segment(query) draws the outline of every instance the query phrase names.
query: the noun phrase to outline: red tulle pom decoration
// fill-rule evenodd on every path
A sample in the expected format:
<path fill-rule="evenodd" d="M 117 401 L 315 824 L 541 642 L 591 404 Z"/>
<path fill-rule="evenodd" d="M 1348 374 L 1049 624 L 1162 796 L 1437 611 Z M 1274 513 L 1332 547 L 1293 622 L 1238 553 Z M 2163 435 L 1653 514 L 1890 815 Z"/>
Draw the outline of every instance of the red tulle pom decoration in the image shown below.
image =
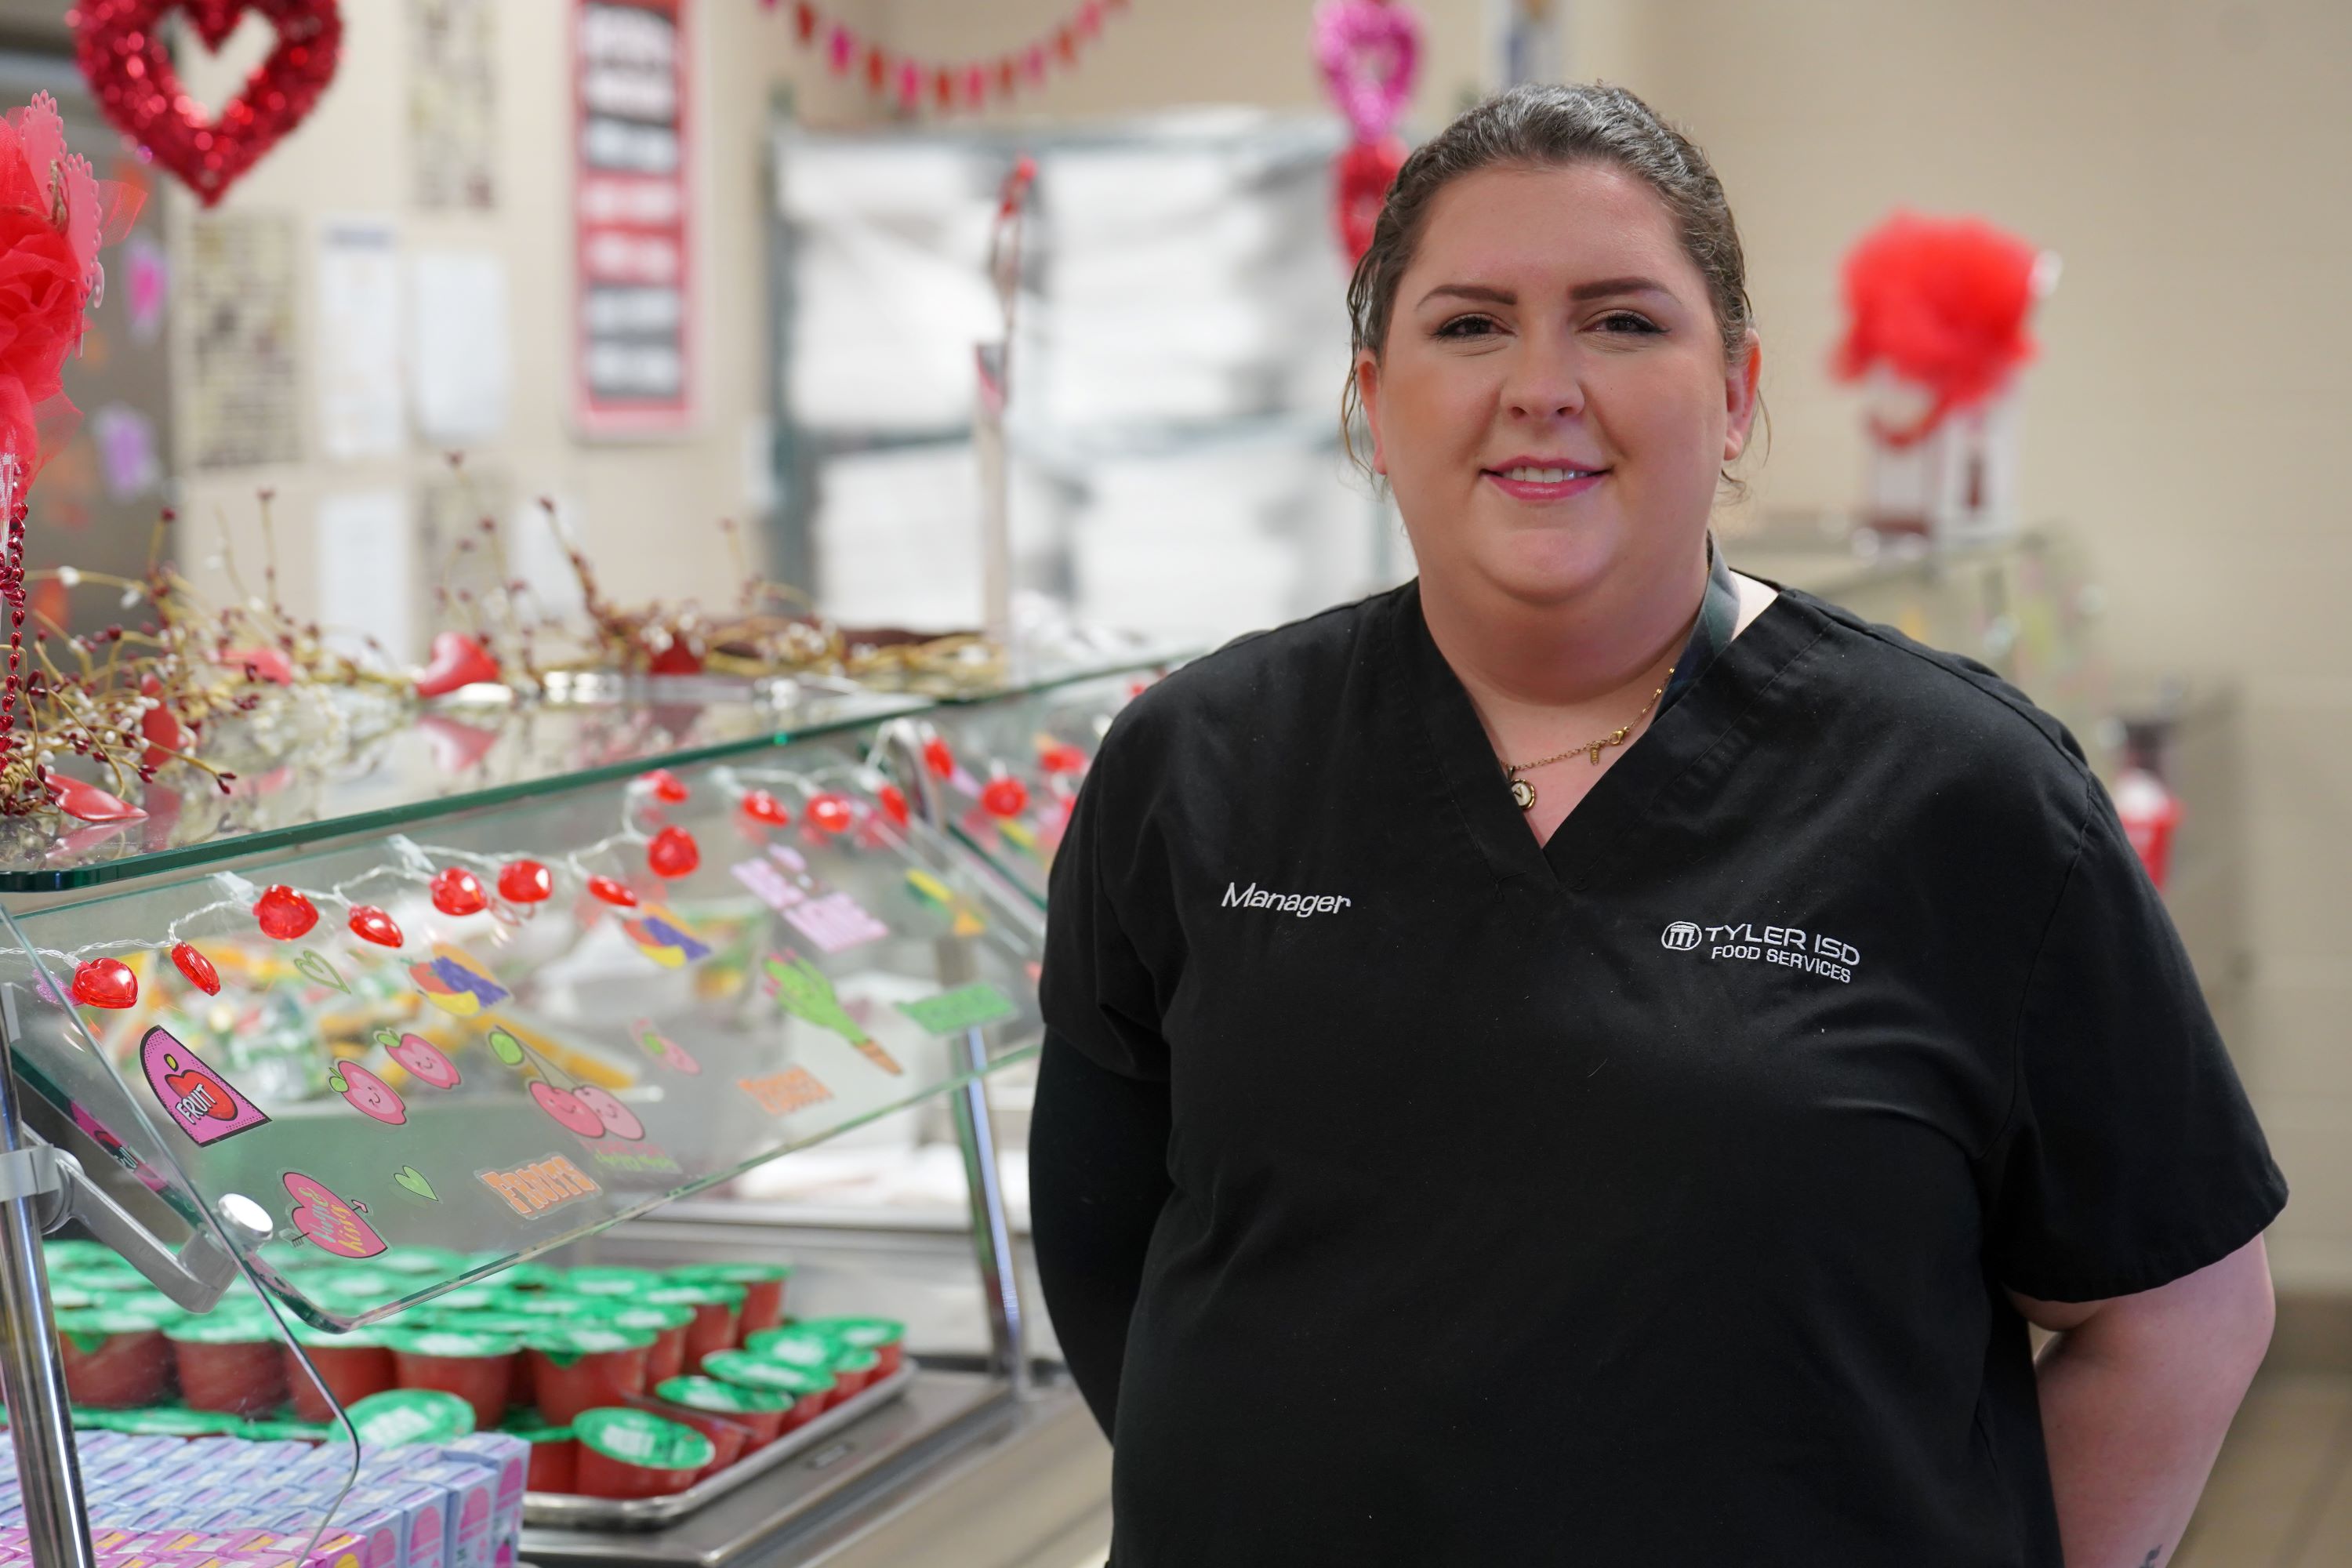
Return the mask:
<path fill-rule="evenodd" d="M 184 942 L 172 948 L 171 956 L 174 964 L 187 980 L 207 994 L 217 995 L 221 988 L 221 983 L 215 967 L 199 950 Z"/>
<path fill-rule="evenodd" d="M 2036 248 L 1978 218 L 1938 220 L 1900 211 L 1855 244 L 1843 262 L 1843 291 L 1850 321 L 1832 367 L 1840 379 L 1855 381 L 1879 366 L 1930 393 L 1933 405 L 1907 428 L 1887 428 L 1873 421 L 1873 433 L 1889 447 L 1907 447 L 1928 436 L 1954 413 L 1976 405 L 1999 393 L 2036 351 L 2025 324 L 2035 296 Z"/>
<path fill-rule="evenodd" d="M 63 124 L 53 98 L 44 92 L 0 120 L 0 457 L 15 454 L 19 486 L 28 483 L 78 425 L 79 414 L 63 391 L 62 365 L 80 345 L 88 308 L 103 282 L 97 252 L 126 235 L 142 205 L 140 194 L 120 184 L 95 180 L 87 157 L 67 152 Z"/>
<path fill-rule="evenodd" d="M 80 0 L 68 15 L 76 33 L 78 62 L 102 111 L 125 135 L 186 184 L 205 205 L 213 205 L 271 148 L 307 117 L 336 72 L 342 28 L 336 0 Z M 260 13 L 277 30 L 277 45 L 216 119 L 208 118 L 180 81 L 158 23 L 174 8 L 187 12 L 205 49 L 217 51 L 247 11 Z"/>
<path fill-rule="evenodd" d="M 81 1005 L 109 1009 L 126 1009 L 136 1004 L 139 987 L 134 973 L 120 960 L 102 957 L 79 964 L 70 984 L 71 998 Z"/>

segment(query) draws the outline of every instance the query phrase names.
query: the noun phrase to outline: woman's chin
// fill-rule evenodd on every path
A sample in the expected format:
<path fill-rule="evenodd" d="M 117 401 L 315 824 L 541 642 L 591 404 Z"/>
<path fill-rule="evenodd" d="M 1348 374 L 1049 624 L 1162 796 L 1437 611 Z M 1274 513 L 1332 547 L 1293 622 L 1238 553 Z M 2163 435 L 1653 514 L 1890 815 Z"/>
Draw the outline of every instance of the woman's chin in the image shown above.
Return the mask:
<path fill-rule="evenodd" d="M 1519 531 L 1495 541 L 1477 554 L 1481 573 L 1507 597 L 1531 604 L 1554 604 L 1573 601 L 1610 577 L 1616 555 L 1610 540 L 1596 530 Z"/>

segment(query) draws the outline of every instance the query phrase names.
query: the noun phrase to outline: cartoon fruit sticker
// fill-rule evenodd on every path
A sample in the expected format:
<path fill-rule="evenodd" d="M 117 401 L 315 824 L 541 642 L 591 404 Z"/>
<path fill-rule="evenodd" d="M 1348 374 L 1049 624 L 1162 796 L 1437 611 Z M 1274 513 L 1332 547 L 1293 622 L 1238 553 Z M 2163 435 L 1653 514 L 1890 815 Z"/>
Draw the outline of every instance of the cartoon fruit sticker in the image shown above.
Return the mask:
<path fill-rule="evenodd" d="M 771 955 L 762 964 L 774 993 L 787 1012 L 817 1026 L 840 1036 L 875 1065 L 893 1075 L 901 1074 L 903 1068 L 852 1018 L 840 1003 L 830 979 L 803 956 L 789 951 L 782 956 Z"/>
<path fill-rule="evenodd" d="M 293 967 L 307 978 L 317 984 L 348 994 L 351 988 L 326 957 L 314 950 L 303 950 L 294 961 Z"/>
<path fill-rule="evenodd" d="M 401 1097 L 374 1074 L 356 1063 L 340 1061 L 329 1075 L 328 1088 L 343 1096 L 352 1106 L 372 1119 L 396 1126 L 405 1121 L 405 1105 Z"/>
<path fill-rule="evenodd" d="M 315 926 L 319 918 L 317 909 L 301 893 L 286 885 L 272 885 L 261 894 L 254 908 L 257 924 L 267 935 L 280 941 L 290 941 L 304 935 Z"/>
<path fill-rule="evenodd" d="M 462 1075 L 445 1052 L 432 1042 L 414 1033 L 397 1033 L 388 1028 L 376 1031 L 374 1037 L 391 1058 L 419 1080 L 436 1089 L 449 1089 L 462 1082 Z"/>
<path fill-rule="evenodd" d="M 137 1002 L 139 987 L 136 976 L 127 964 L 114 958 L 97 958 L 79 964 L 68 987 L 72 999 L 80 1005 L 108 1009 L 127 1009 Z"/>
<path fill-rule="evenodd" d="M 525 1058 L 524 1049 L 518 1039 L 503 1026 L 494 1026 L 489 1032 L 488 1042 L 493 1053 L 500 1062 L 510 1068 L 522 1067 Z"/>
<path fill-rule="evenodd" d="M 699 1063 L 688 1052 L 656 1030 L 649 1021 L 640 1020 L 635 1024 L 641 1047 L 647 1056 L 688 1075 L 699 1075 Z"/>
<path fill-rule="evenodd" d="M 206 1145 L 267 1122 L 269 1119 L 168 1030 L 159 1026 L 148 1029 L 141 1043 L 141 1066 L 152 1090 L 176 1125 L 199 1145 Z"/>
<path fill-rule="evenodd" d="M 215 967 L 202 952 L 192 945 L 184 942 L 175 944 L 171 952 L 173 962 L 185 978 L 207 994 L 217 995 L 221 988 L 221 983 Z"/>
<path fill-rule="evenodd" d="M 532 1081 L 529 1089 L 530 1096 L 548 1115 L 568 1130 L 588 1138 L 601 1137 L 605 1130 L 604 1121 L 572 1091 L 559 1089 L 542 1079 Z"/>
<path fill-rule="evenodd" d="M 553 889 L 551 874 L 544 865 L 530 859 L 518 859 L 502 868 L 498 878 L 498 887 L 501 897 L 514 903 L 531 904 L 544 901 L 551 896 Z"/>
<path fill-rule="evenodd" d="M 405 1165 L 393 1174 L 394 1182 L 404 1190 L 428 1202 L 438 1202 L 437 1195 L 429 1181 L 412 1165 Z"/>
<path fill-rule="evenodd" d="M 282 1177 L 286 1191 L 296 1202 L 289 1217 L 302 1235 L 330 1254 L 347 1258 L 365 1258 L 384 1252 L 387 1244 L 363 1216 L 364 1207 L 343 1201 L 314 1178 L 298 1172 L 286 1172 Z"/>
<path fill-rule="evenodd" d="M 410 967 L 409 975 L 428 1002 L 454 1016 L 467 1017 L 505 1000 L 509 994 L 481 964 L 461 950 L 446 944 L 436 944 L 432 959 Z"/>
<path fill-rule="evenodd" d="M 645 954 L 665 968 L 676 968 L 708 957 L 712 949 L 687 930 L 681 919 L 665 907 L 647 904 L 636 918 L 623 921 L 622 930 Z"/>
<path fill-rule="evenodd" d="M 396 948 L 402 945 L 404 938 L 399 927 L 385 910 L 373 906 L 354 906 L 349 917 L 349 930 L 362 940 L 377 945 Z"/>
<path fill-rule="evenodd" d="M 478 877 L 472 871 L 461 867 L 450 867 L 437 873 L 429 883 L 429 896 L 436 909 L 446 915 L 462 917 L 478 913 L 488 907 L 488 895 Z"/>
<path fill-rule="evenodd" d="M 646 1131 L 642 1122 L 627 1107 L 610 1092 L 597 1086 L 584 1084 L 575 1087 L 571 1092 L 572 1099 L 588 1109 L 599 1121 L 603 1129 L 624 1140 L 637 1141 L 643 1139 Z"/>
<path fill-rule="evenodd" d="M 646 863 L 655 875 L 667 879 L 688 876 L 700 865 L 698 847 L 691 835 L 683 828 L 669 826 L 656 834 L 648 845 Z"/>

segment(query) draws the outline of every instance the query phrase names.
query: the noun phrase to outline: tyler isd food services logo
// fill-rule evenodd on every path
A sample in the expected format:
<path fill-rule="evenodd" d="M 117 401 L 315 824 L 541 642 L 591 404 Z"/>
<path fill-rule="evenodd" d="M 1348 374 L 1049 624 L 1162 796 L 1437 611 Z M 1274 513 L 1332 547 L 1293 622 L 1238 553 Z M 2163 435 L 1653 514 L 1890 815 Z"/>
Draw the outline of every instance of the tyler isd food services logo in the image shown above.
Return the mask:
<path fill-rule="evenodd" d="M 1684 920 L 1666 924 L 1660 937 L 1662 947 L 1679 953 L 1705 950 L 1707 959 L 1762 962 L 1792 968 L 1842 984 L 1850 984 L 1861 956 L 1857 948 L 1835 937 L 1794 927 L 1769 925 L 1759 927 L 1752 922 L 1705 926 Z"/>

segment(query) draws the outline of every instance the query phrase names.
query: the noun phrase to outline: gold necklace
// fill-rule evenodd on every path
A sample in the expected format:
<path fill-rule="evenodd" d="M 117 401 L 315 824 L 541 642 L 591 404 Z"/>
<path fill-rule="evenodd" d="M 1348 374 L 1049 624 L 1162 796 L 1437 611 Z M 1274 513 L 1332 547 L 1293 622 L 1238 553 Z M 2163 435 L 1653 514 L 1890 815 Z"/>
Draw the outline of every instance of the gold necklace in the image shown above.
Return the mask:
<path fill-rule="evenodd" d="M 1630 722 L 1601 738 L 1537 761 L 1519 764 L 1505 764 L 1513 799 L 1523 812 L 1531 810 L 1538 798 L 1536 787 L 1519 776 L 1523 773 L 1545 766 L 1581 752 L 1588 753 L 1593 765 L 1598 766 L 1603 749 L 1622 745 L 1635 726 L 1652 710 L 1672 680 L 1675 667 L 1669 665 L 1663 681 Z"/>

